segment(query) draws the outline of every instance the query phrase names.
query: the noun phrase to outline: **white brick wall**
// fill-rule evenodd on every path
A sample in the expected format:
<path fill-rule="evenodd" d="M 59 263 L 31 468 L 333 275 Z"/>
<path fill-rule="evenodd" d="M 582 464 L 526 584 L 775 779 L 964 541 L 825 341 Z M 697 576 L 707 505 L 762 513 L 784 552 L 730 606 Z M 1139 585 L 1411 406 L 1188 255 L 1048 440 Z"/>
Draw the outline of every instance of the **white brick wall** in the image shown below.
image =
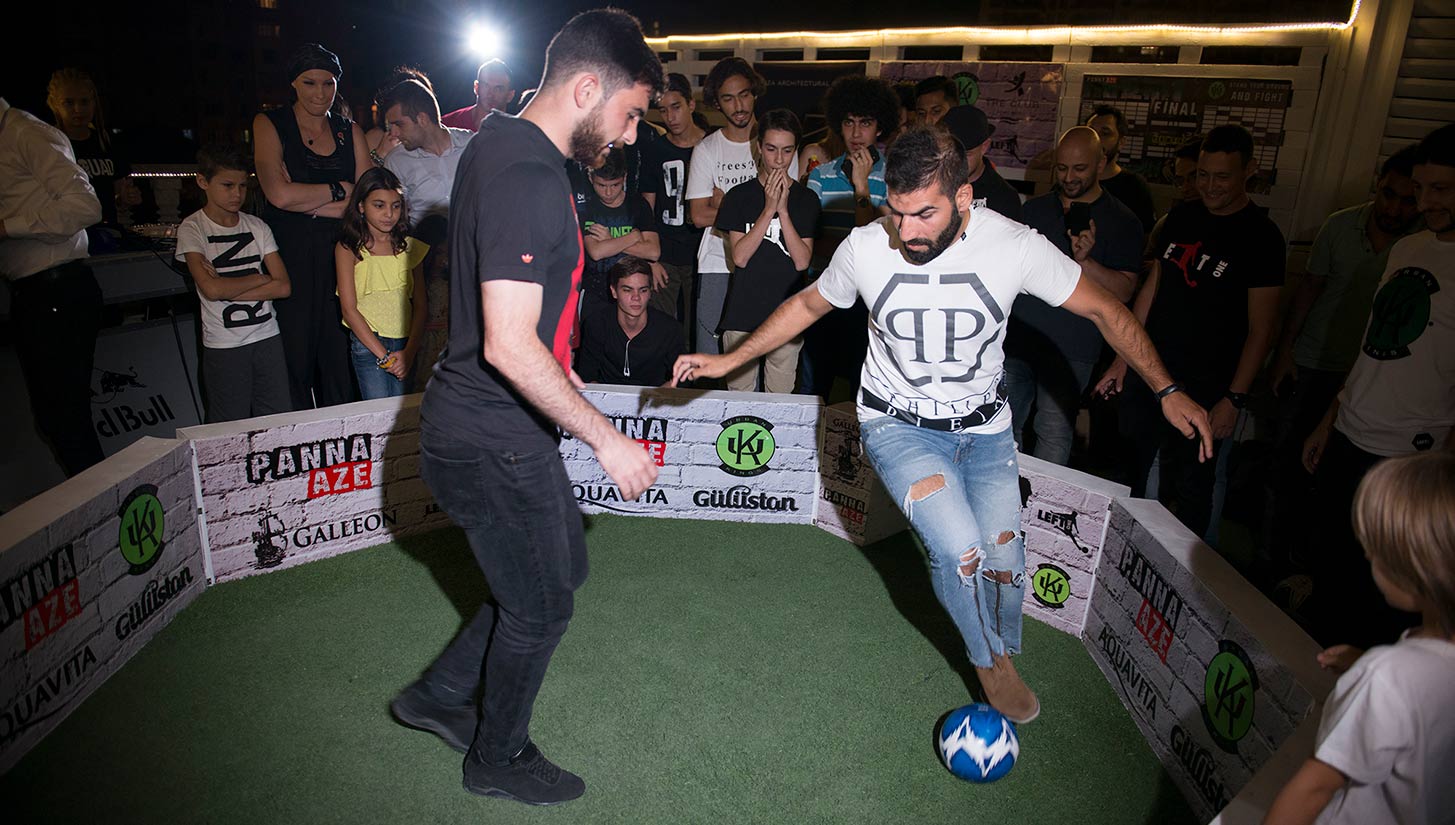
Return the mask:
<path fill-rule="evenodd" d="M 225 581 L 371 546 L 405 535 L 448 525 L 447 517 L 434 510 L 432 498 L 419 475 L 419 394 L 325 409 L 179 430 L 179 436 L 193 439 L 214 580 Z M 315 453 L 327 467 L 315 468 L 309 460 Z"/>
<path fill-rule="evenodd" d="M 1209 819 L 1234 798 L 1315 707 L 1314 698 L 1325 694 L 1330 682 L 1308 666 L 1318 647 L 1232 571 L 1229 565 L 1154 502 L 1118 499 L 1112 506 L 1083 639 L 1090 653 L 1195 811 Z M 1219 688 L 1236 688 L 1242 667 L 1226 668 L 1231 657 L 1246 656 L 1257 683 L 1219 695 Z M 1213 730 L 1228 731 L 1204 718 L 1209 717 L 1249 725 L 1240 737 L 1215 736 Z M 1147 604 L 1161 608 L 1154 617 Z"/>
<path fill-rule="evenodd" d="M 180 441 L 143 438 L 108 460 L 0 517 L 0 615 L 6 623 L 0 631 L 0 773 L 13 765 L 202 591 L 205 585 L 188 445 Z M 132 526 L 144 542 L 159 535 L 163 543 L 144 569 L 137 568 L 121 554 L 122 530 Z M 122 507 L 135 490 L 138 502 L 156 500 L 162 521 L 123 525 Z"/>

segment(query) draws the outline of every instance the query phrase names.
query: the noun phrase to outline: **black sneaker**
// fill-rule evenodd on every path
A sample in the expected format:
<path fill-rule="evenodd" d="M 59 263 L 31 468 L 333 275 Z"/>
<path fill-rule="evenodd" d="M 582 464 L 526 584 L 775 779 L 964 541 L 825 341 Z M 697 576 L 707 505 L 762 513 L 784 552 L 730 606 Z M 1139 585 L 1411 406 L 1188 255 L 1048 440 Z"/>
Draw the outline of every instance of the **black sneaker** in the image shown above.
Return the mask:
<path fill-rule="evenodd" d="M 528 742 L 519 754 L 507 766 L 494 766 L 481 764 L 469 757 L 465 760 L 463 784 L 466 790 L 478 795 L 503 798 L 538 806 L 553 805 L 579 798 L 585 791 L 585 783 L 580 777 L 555 765 L 547 759 L 534 743 Z"/>
<path fill-rule="evenodd" d="M 418 680 L 401 691 L 391 702 L 390 709 L 395 719 L 406 726 L 436 734 L 454 750 L 463 753 L 468 751 L 474 738 L 479 717 L 475 704 L 461 705 L 449 705 L 441 702 L 422 680 Z"/>

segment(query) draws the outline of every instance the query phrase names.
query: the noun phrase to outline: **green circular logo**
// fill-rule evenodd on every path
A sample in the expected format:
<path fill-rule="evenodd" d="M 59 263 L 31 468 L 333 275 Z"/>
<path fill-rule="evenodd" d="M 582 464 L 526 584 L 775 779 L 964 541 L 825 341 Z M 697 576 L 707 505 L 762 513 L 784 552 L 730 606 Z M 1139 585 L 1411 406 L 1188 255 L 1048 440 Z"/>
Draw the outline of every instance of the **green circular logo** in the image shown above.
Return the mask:
<path fill-rule="evenodd" d="M 1205 678 L 1202 716 L 1208 732 L 1220 748 L 1230 753 L 1237 753 L 1236 743 L 1245 736 L 1253 723 L 1255 697 L 1258 684 L 1256 672 L 1250 658 L 1238 644 L 1228 639 L 1219 642 L 1219 651 L 1209 663 Z"/>
<path fill-rule="evenodd" d="M 119 512 L 120 521 L 118 544 L 122 555 L 130 565 L 129 573 L 133 575 L 143 575 L 156 563 L 165 545 L 165 512 L 157 496 L 158 489 L 155 485 L 144 484 L 135 488 L 125 499 Z"/>
<path fill-rule="evenodd" d="M 1221 81 L 1213 81 L 1208 87 L 1208 97 L 1213 100 L 1219 99 L 1225 94 L 1226 90 L 1225 84 Z"/>
<path fill-rule="evenodd" d="M 1071 593 L 1069 576 L 1066 571 L 1053 564 L 1041 564 L 1032 576 L 1032 594 L 1036 601 L 1049 608 L 1058 609 L 1063 607 Z"/>
<path fill-rule="evenodd" d="M 1415 266 L 1399 269 L 1379 290 L 1374 301 L 1363 351 L 1375 360 L 1395 360 L 1410 356 L 1409 346 L 1421 336 L 1429 325 L 1431 312 L 1431 294 L 1439 288 L 1432 274 L 1426 270 Z"/>
<path fill-rule="evenodd" d="M 956 74 L 952 78 L 956 85 L 958 94 L 958 105 L 975 105 L 980 97 L 980 86 L 976 75 L 966 72 Z"/>
<path fill-rule="evenodd" d="M 737 416 L 722 422 L 723 429 L 716 441 L 716 451 L 721 463 L 719 469 L 736 476 L 755 476 L 770 470 L 769 463 L 776 451 L 776 442 L 772 434 L 773 424 L 753 416 Z"/>

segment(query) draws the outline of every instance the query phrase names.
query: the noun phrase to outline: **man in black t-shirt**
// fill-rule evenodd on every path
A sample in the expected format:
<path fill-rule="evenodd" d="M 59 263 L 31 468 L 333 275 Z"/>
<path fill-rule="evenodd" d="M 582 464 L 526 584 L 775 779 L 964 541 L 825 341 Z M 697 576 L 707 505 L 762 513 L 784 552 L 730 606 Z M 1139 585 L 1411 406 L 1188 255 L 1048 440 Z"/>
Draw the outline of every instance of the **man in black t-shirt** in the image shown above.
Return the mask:
<path fill-rule="evenodd" d="M 671 367 L 683 350 L 684 334 L 681 323 L 650 305 L 652 268 L 649 261 L 625 255 L 613 265 L 608 276 L 614 304 L 583 313 L 581 328 L 581 343 L 577 353 L 575 369 L 584 382 L 654 387 L 664 385 L 671 376 Z"/>
<path fill-rule="evenodd" d="M 540 90 L 518 118 L 497 111 L 486 118 L 463 154 L 451 199 L 449 341 L 421 402 L 420 472 L 440 508 L 464 531 L 493 597 L 418 680 L 396 697 L 390 708 L 402 723 L 438 734 L 454 748 L 465 751 L 464 784 L 470 792 L 539 804 L 561 803 L 585 793 L 581 778 L 550 763 L 528 737 L 533 702 L 573 611 L 573 593 L 585 580 L 587 565 L 583 526 L 558 449 L 560 428 L 589 445 L 624 500 L 634 500 L 656 480 L 656 465 L 640 445 L 620 432 L 572 387 L 581 385 L 569 368 L 570 342 L 584 252 L 564 165 L 567 154 L 589 167 L 599 166 L 613 141 L 633 141 L 638 121 L 662 84 L 661 63 L 644 41 L 637 20 L 621 11 L 597 10 L 577 15 L 551 40 Z"/>
<path fill-rule="evenodd" d="M 952 108 L 940 122 L 961 145 L 965 150 L 970 171 L 975 207 L 987 207 L 1015 221 L 1022 221 L 1022 204 L 1019 194 L 998 174 L 993 165 L 985 156 L 990 147 L 990 139 L 996 129 L 981 110 L 974 106 L 965 105 Z"/>
<path fill-rule="evenodd" d="M 1139 175 L 1123 168 L 1118 161 L 1121 142 L 1127 131 L 1128 125 L 1124 114 L 1117 108 L 1106 104 L 1095 108 L 1086 125 L 1096 130 L 1100 136 L 1107 163 L 1101 178 L 1101 186 L 1116 197 L 1134 213 L 1142 224 L 1144 233 L 1150 232 L 1155 219 L 1153 198 L 1147 182 Z"/>
<path fill-rule="evenodd" d="M 662 251 L 653 285 L 652 306 L 684 322 L 684 329 L 693 329 L 689 316 L 693 308 L 693 278 L 702 232 L 692 222 L 684 196 L 688 171 L 693 149 L 705 136 L 705 131 L 694 120 L 696 109 L 690 84 L 685 75 L 673 72 L 667 76 L 667 85 L 658 105 L 668 133 L 642 149 L 642 194 L 653 208 Z"/>
<path fill-rule="evenodd" d="M 655 262 L 660 255 L 660 245 L 650 207 L 642 196 L 629 194 L 626 190 L 625 160 L 623 151 L 615 147 L 608 154 L 602 166 L 590 172 L 593 194 L 577 211 L 583 236 L 587 261 L 582 284 L 584 309 L 613 304 L 607 273 L 624 254 Z"/>
<path fill-rule="evenodd" d="M 801 132 L 797 117 L 785 109 L 771 111 L 761 120 L 758 138 L 760 157 L 758 176 L 733 187 L 722 199 L 714 227 L 728 235 L 728 250 L 735 268 L 731 275 L 721 321 L 725 352 L 733 350 L 774 311 L 802 287 L 803 274 L 809 265 L 820 208 L 818 197 L 805 186 L 792 179 L 789 168 L 796 155 Z M 801 336 L 764 355 L 763 383 L 765 392 L 793 393 L 802 341 Z M 725 376 L 729 390 L 757 391 L 760 368 L 755 361 Z"/>
<path fill-rule="evenodd" d="M 1025 293 L 1015 299 L 1005 342 L 1006 374 L 1016 439 L 1025 452 L 1024 428 L 1034 409 L 1032 429 L 1036 437 L 1032 455 L 1064 466 L 1070 459 L 1077 411 L 1105 342 L 1091 321 Z M 1105 160 L 1096 131 L 1082 125 L 1066 131 L 1057 145 L 1053 170 L 1054 190 L 1024 204 L 1024 222 L 1055 244 L 1065 255 L 1083 263 L 1083 272 L 1123 303 L 1132 298 L 1141 270 L 1142 232 L 1139 221 L 1123 204 L 1102 189 L 1097 178 Z M 1078 222 L 1074 237 L 1067 226 L 1073 220 Z"/>
<path fill-rule="evenodd" d="M 1214 439 L 1228 438 L 1273 340 L 1286 253 L 1283 235 L 1264 210 L 1249 199 L 1246 182 L 1256 172 L 1251 134 L 1239 126 L 1214 127 L 1203 140 L 1197 170 L 1200 200 L 1180 204 L 1169 213 L 1155 242 L 1153 270 L 1136 297 L 1134 309 L 1166 364 L 1196 402 L 1209 410 Z M 1135 376 L 1126 376 L 1126 364 L 1117 358 L 1097 387 L 1104 395 L 1118 392 L 1126 379 L 1120 414 L 1123 431 L 1133 446 L 1132 495 L 1144 496 L 1148 472 L 1160 449 L 1159 497 L 1200 537 L 1206 530 L 1211 514 L 1215 462 L 1198 463 L 1195 446 L 1159 424 L 1155 392 Z"/>

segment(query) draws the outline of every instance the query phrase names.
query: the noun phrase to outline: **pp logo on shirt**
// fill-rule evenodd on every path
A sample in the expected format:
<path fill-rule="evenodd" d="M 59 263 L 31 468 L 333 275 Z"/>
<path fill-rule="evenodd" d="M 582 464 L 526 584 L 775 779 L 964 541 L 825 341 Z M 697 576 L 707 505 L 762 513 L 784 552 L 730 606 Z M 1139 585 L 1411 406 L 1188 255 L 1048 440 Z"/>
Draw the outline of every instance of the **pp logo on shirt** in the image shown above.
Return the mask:
<path fill-rule="evenodd" d="M 916 306 L 918 294 L 924 294 L 924 303 L 942 303 L 948 295 L 956 297 L 973 295 L 998 326 L 1007 317 L 976 273 L 897 273 L 891 276 L 871 307 L 871 314 L 887 338 L 914 344 L 914 355 L 906 365 L 891 348 L 891 357 L 908 382 L 917 387 L 936 381 L 943 383 L 966 383 L 974 380 L 980 368 L 985 350 L 999 334 L 998 329 L 987 338 L 982 335 L 987 329 L 986 314 L 973 307 L 934 306 Z M 963 373 L 946 375 L 946 364 L 969 363 Z M 925 364 L 927 369 L 915 370 L 912 364 Z M 969 286 L 969 290 L 943 288 Z M 921 287 L 934 292 L 916 293 Z"/>

